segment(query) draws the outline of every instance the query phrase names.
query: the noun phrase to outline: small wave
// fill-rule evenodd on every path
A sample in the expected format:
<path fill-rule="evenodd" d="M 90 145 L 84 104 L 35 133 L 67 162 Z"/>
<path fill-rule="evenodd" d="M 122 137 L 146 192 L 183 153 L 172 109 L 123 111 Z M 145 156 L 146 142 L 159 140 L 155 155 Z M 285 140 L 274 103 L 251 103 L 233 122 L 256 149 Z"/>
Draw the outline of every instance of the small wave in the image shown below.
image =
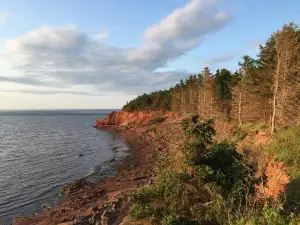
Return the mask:
<path fill-rule="evenodd" d="M 102 168 L 102 165 L 98 165 L 95 167 L 85 176 L 86 178 L 100 172 Z"/>
<path fill-rule="evenodd" d="M 90 124 L 94 123 L 96 116 L 85 116 L 79 117 L 67 116 L 63 117 L 49 116 L 45 117 L 41 116 L 26 116 L 2 117 L 0 112 L 0 121 L 4 122 L 0 128 L 0 132 L 5 134 L 0 141 L 0 183 L 0 224 L 8 224 L 12 216 L 21 214 L 27 215 L 39 209 L 41 201 L 54 199 L 59 187 L 83 177 L 95 181 L 115 174 L 110 161 L 113 156 L 118 161 L 123 154 L 125 144 L 119 139 L 107 132 L 100 132 L 92 128 Z M 111 147 L 118 147 L 116 152 L 111 151 Z M 84 157 L 78 157 L 78 154 L 84 154 Z M 108 159 L 106 163 L 103 160 Z"/>
<path fill-rule="evenodd" d="M 98 181 L 104 178 L 110 177 L 115 175 L 116 173 L 115 169 L 114 169 L 108 164 L 103 164 L 95 167 L 92 171 L 88 173 L 85 177 L 89 182 L 93 182 Z M 108 161 L 110 161 L 109 159 Z"/>
<path fill-rule="evenodd" d="M 48 199 L 49 199 L 49 194 L 50 194 L 56 189 L 63 186 L 63 183 L 59 183 L 50 187 L 45 190 L 41 191 L 37 196 L 27 196 L 17 200 L 18 201 L 13 201 L 13 200 L 1 205 L 3 207 L 4 205 L 6 209 L 4 210 L 2 210 L 1 215 L 5 216 L 7 215 L 11 215 L 11 212 L 17 209 L 21 209 L 26 206 L 31 204 L 40 202 L 45 201 Z"/>

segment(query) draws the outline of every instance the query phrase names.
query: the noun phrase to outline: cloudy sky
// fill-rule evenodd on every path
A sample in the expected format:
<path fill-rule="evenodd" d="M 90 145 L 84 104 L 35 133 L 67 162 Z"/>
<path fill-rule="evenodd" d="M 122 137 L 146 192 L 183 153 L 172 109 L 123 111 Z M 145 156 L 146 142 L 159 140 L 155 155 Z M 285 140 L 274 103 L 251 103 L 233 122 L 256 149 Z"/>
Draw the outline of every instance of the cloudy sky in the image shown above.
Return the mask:
<path fill-rule="evenodd" d="M 300 0 L 283 1 L 277 0 L 142 0 L 1 0 L 0 9 L 0 109 L 44 109 L 119 108 L 127 101 L 142 93 L 169 87 L 189 74 L 200 72 L 205 65 L 210 66 L 212 70 L 223 67 L 235 70 L 240 56 L 247 54 L 255 57 L 258 45 L 268 38 L 271 33 L 290 21 L 300 22 Z"/>

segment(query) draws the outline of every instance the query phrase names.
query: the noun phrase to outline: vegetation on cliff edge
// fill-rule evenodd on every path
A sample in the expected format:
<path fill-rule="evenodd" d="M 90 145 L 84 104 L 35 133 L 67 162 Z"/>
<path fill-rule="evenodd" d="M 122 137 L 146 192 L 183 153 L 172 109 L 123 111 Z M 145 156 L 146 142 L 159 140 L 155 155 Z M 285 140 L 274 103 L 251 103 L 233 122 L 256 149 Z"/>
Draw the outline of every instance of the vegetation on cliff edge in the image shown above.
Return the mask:
<path fill-rule="evenodd" d="M 299 207 L 296 202 L 289 202 L 288 186 L 292 183 L 288 174 L 288 168 L 282 162 L 271 160 L 263 170 L 259 172 L 258 162 L 250 162 L 246 155 L 236 149 L 235 143 L 226 141 L 217 141 L 213 139 L 215 132 L 212 119 L 203 119 L 198 116 L 190 116 L 182 121 L 183 143 L 176 150 L 183 153 L 181 162 L 175 161 L 173 157 L 163 164 L 153 185 L 143 187 L 132 196 L 131 221 L 141 221 L 136 224 L 162 224 L 166 225 L 177 224 L 200 224 L 231 225 L 246 224 L 269 225 L 273 224 L 284 225 L 295 225 L 299 223 Z M 170 169 L 172 164 L 183 164 L 181 170 Z M 269 147 L 275 144 L 271 143 Z"/>
<path fill-rule="evenodd" d="M 184 81 L 182 80 L 168 90 L 161 91 L 156 91 L 149 94 L 144 94 L 129 102 L 122 109 L 126 111 L 151 110 L 170 110 L 177 113 L 184 114 L 197 114 L 203 117 L 208 117 L 215 118 L 220 121 L 229 121 L 234 122 L 240 126 L 246 123 L 263 123 L 269 125 L 273 133 L 276 127 L 294 123 L 300 116 L 300 46 L 300 29 L 298 25 L 291 23 L 284 25 L 282 29 L 272 34 L 265 44 L 260 46 L 258 55 L 256 59 L 246 56 L 242 57 L 237 71 L 230 71 L 226 69 L 219 69 L 213 74 L 207 66 L 201 73 L 191 75 Z"/>

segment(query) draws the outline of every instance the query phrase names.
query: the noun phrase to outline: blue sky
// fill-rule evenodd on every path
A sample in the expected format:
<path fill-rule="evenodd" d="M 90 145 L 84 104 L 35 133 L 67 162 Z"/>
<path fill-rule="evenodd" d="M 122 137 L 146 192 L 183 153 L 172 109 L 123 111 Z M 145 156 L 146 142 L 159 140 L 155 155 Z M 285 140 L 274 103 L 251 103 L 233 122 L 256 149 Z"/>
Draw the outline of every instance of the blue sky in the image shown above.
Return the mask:
<path fill-rule="evenodd" d="M 246 54 L 255 57 L 258 43 L 262 43 L 274 32 L 290 21 L 300 23 L 300 1 L 296 0 L 285 1 L 279 0 L 267 1 L 251 0 L 166 0 L 162 1 L 154 0 L 149 1 L 133 0 L 39 0 L 1 0 L 0 12 L 0 109 L 42 109 L 65 108 L 118 108 L 138 94 L 161 88 L 165 88 L 191 73 L 197 73 L 207 64 L 212 70 L 225 67 L 235 71 L 240 57 Z"/>

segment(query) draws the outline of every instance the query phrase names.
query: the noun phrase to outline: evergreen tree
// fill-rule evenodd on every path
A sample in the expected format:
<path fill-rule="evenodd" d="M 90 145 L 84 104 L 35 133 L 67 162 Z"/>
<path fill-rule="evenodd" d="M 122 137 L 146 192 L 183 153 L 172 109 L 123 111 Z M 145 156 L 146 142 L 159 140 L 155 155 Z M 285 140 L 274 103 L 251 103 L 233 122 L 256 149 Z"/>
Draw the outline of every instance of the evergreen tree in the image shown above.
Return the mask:
<path fill-rule="evenodd" d="M 232 92 L 231 88 L 232 78 L 232 74 L 229 70 L 225 69 L 217 70 L 217 71 L 215 75 L 215 96 L 217 101 L 219 116 L 218 116 L 222 121 L 226 120 L 230 120 L 231 106 Z"/>

